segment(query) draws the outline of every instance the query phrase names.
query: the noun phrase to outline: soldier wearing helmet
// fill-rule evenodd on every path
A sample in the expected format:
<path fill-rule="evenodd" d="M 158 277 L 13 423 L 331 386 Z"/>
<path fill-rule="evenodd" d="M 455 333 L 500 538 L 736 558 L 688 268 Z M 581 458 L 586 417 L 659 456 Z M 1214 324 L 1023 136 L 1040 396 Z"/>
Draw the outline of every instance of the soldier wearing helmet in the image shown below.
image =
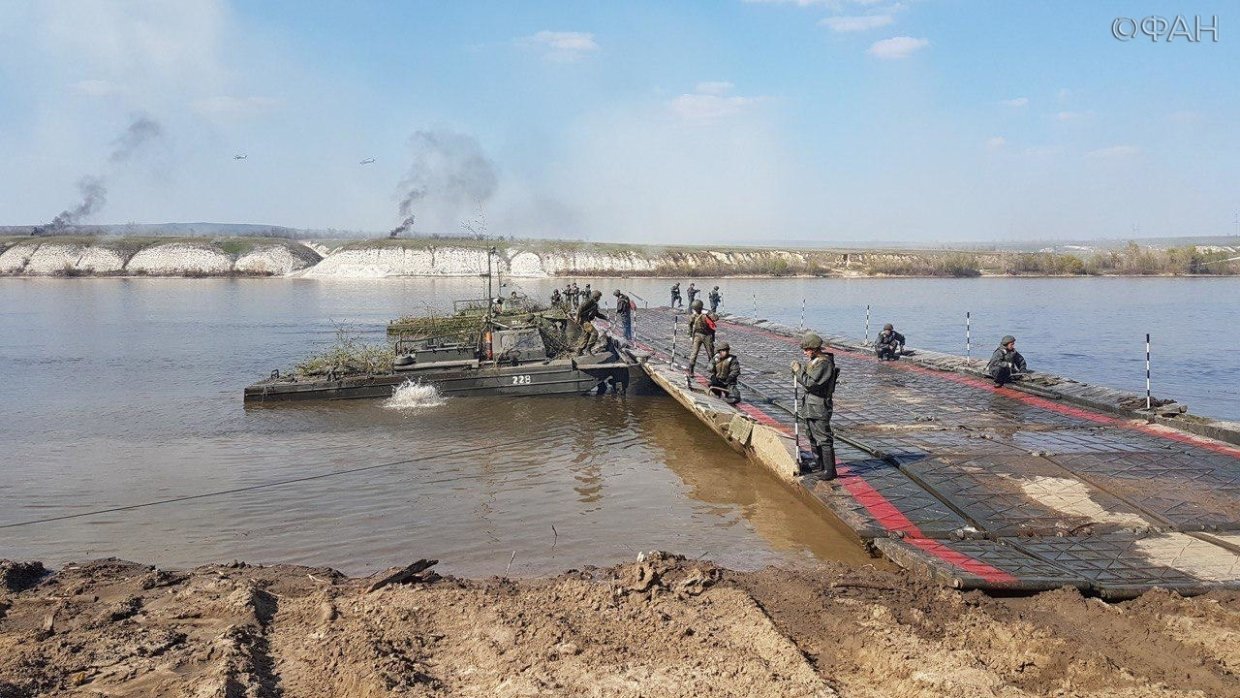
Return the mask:
<path fill-rule="evenodd" d="M 835 479 L 836 471 L 833 435 L 830 424 L 833 411 L 833 395 L 839 375 L 832 353 L 823 350 L 824 343 L 820 336 L 812 332 L 805 334 L 800 344 L 807 361 L 804 365 L 798 361 L 793 361 L 791 367 L 794 378 L 801 390 L 797 404 L 797 417 L 808 438 L 818 471 L 826 481 Z M 802 475 L 808 470 L 802 465 Z"/>
<path fill-rule="evenodd" d="M 689 364 L 689 376 L 694 375 L 696 363 L 700 352 L 704 347 L 708 358 L 713 365 L 715 352 L 714 342 L 716 331 L 716 318 L 712 315 L 703 312 L 704 305 L 701 300 L 696 300 L 691 303 L 691 312 L 689 321 L 690 331 L 692 338 L 692 349 Z"/>
<path fill-rule="evenodd" d="M 599 334 L 592 321 L 599 318 L 608 319 L 599 310 L 599 300 L 603 294 L 596 290 L 577 308 L 576 321 L 581 328 L 582 336 L 577 352 L 578 357 L 588 351 L 593 355 L 595 346 L 599 339 Z"/>
<path fill-rule="evenodd" d="M 994 380 L 996 387 L 1000 387 L 1009 382 L 1017 375 L 1029 372 L 1025 359 L 1015 348 L 1016 340 L 1015 336 L 1007 335 L 1002 338 L 1000 345 L 994 352 L 987 366 L 987 374 Z"/>
<path fill-rule="evenodd" d="M 898 360 L 906 342 L 904 335 L 895 331 L 893 325 L 888 322 L 879 334 L 876 340 L 875 347 L 876 354 L 879 360 Z"/>
<path fill-rule="evenodd" d="M 683 302 L 680 289 L 680 282 L 675 282 L 671 288 L 671 293 L 670 308 L 683 307 Z"/>
<path fill-rule="evenodd" d="M 731 355 L 729 342 L 724 341 L 717 344 L 714 364 L 711 372 L 709 388 L 711 393 L 723 398 L 730 404 L 738 404 L 741 399 L 739 391 L 740 362 L 737 357 Z"/>
<path fill-rule="evenodd" d="M 713 314 L 717 312 L 722 299 L 721 294 L 719 290 L 719 286 L 716 285 L 708 294 L 711 310 L 709 311 Z"/>

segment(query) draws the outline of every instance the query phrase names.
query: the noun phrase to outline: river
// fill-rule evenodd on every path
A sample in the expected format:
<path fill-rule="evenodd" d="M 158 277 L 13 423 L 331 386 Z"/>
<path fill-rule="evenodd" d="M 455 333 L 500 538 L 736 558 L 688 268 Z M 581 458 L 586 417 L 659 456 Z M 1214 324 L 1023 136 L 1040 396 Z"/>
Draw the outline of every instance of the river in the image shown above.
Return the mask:
<path fill-rule="evenodd" d="M 112 555 L 170 567 L 231 560 L 329 565 L 357 575 L 423 557 L 438 557 L 446 573 L 533 575 L 630 559 L 642 550 L 665 549 L 743 569 L 814 558 L 866 562 L 861 548 L 772 480 L 758 473 L 667 397 L 449 399 L 437 405 L 398 410 L 370 401 L 244 408 L 242 387 L 333 342 L 339 326 L 378 340 L 390 318 L 424 307 L 447 308 L 453 298 L 482 296 L 485 283 L 475 279 L 0 279 L 0 557 L 43 560 L 49 564 Z M 1154 334 L 1155 393 L 1181 399 L 1201 414 L 1240 419 L 1240 357 L 1229 351 L 1238 331 L 1237 279 L 996 279 L 934 280 L 753 279 L 723 281 L 724 309 L 798 325 L 805 297 L 807 326 L 858 336 L 864 333 L 866 303 L 872 306 L 871 334 L 890 320 L 917 346 L 964 353 L 964 311 L 973 312 L 974 356 L 988 355 L 1000 334 L 1015 333 L 1031 367 L 1128 389 L 1144 389 L 1144 332 Z M 591 280 L 607 293 L 619 286 L 655 303 L 666 303 L 666 280 Z M 519 280 L 505 288 L 545 297 L 559 280 Z M 91 512 L 174 499 L 179 501 L 95 514 Z"/>

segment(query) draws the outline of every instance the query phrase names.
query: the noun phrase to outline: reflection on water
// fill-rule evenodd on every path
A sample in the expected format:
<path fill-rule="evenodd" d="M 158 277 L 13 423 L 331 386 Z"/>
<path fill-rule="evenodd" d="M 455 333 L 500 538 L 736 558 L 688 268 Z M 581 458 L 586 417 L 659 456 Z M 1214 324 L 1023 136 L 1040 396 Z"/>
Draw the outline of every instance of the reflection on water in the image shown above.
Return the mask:
<path fill-rule="evenodd" d="M 435 556 L 446 571 L 472 575 L 502 574 L 515 553 L 512 574 L 535 575 L 590 564 L 611 564 L 650 549 L 666 549 L 744 569 L 816 556 L 862 562 L 864 554 L 772 479 L 758 472 L 667 397 L 439 399 L 419 387 L 406 388 L 395 400 L 414 409 L 387 409 L 383 400 L 242 407 L 243 385 L 333 339 L 332 319 L 375 327 L 399 313 L 407 298 L 376 308 L 371 295 L 350 290 L 325 295 L 322 286 L 281 281 L 87 280 L 81 282 L 1 282 L 6 302 L 0 310 L 0 365 L 20 368 L 3 376 L 0 483 L 0 525 L 214 492 L 228 494 L 0 530 L 0 557 L 43 559 L 49 563 L 111 555 L 176 567 L 232 559 L 329 565 L 356 573 Z"/>

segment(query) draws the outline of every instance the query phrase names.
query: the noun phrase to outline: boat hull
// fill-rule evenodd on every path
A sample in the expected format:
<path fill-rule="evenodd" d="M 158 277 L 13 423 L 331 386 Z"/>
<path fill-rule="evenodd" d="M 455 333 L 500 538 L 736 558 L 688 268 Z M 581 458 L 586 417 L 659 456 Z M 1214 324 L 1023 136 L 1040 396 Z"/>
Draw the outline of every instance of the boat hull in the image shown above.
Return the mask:
<path fill-rule="evenodd" d="M 608 392 L 648 392 L 656 389 L 639 364 L 621 362 L 581 366 L 565 361 L 545 364 L 529 364 L 510 366 L 432 368 L 404 371 L 367 376 L 350 376 L 335 380 L 297 381 L 275 378 L 256 383 L 245 388 L 244 399 L 246 403 L 258 403 L 305 400 L 388 398 L 402 384 L 411 380 L 433 385 L 445 396 L 520 396 L 604 394 Z"/>

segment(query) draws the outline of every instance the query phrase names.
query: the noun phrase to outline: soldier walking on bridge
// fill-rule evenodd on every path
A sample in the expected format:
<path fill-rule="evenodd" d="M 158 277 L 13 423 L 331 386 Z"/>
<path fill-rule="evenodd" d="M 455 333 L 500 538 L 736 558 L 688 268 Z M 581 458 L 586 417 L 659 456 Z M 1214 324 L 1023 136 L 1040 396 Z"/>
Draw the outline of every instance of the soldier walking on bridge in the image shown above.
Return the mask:
<path fill-rule="evenodd" d="M 687 289 L 687 293 L 688 299 L 691 305 L 696 298 L 700 290 L 696 288 L 694 283 L 692 281 Z"/>
<path fill-rule="evenodd" d="M 562 296 L 560 291 L 558 288 L 554 288 L 552 292 L 550 300 L 552 308 L 559 308 L 562 304 Z"/>
<path fill-rule="evenodd" d="M 708 293 L 708 298 L 710 302 L 711 314 L 717 313 L 719 305 L 721 304 L 722 296 L 717 285 Z"/>
<path fill-rule="evenodd" d="M 817 469 L 825 480 L 832 480 L 837 477 L 832 429 L 830 423 L 833 411 L 833 395 L 839 375 L 832 353 L 823 350 L 823 339 L 815 333 L 806 333 L 801 342 L 801 347 L 807 360 L 805 365 L 793 360 L 791 367 L 795 379 L 802 389 L 798 402 L 798 419 L 807 435 L 815 458 Z"/>
<path fill-rule="evenodd" d="M 701 300 L 694 300 L 691 305 L 691 314 L 689 323 L 692 340 L 692 351 L 689 366 L 689 376 L 695 375 L 695 366 L 700 352 L 704 347 L 707 356 L 713 366 L 714 361 L 715 349 L 714 341 L 716 332 L 716 319 L 703 311 L 703 304 Z"/>
<path fill-rule="evenodd" d="M 671 288 L 670 308 L 683 307 L 683 301 L 681 295 L 680 286 L 680 282 L 675 282 Z"/>

